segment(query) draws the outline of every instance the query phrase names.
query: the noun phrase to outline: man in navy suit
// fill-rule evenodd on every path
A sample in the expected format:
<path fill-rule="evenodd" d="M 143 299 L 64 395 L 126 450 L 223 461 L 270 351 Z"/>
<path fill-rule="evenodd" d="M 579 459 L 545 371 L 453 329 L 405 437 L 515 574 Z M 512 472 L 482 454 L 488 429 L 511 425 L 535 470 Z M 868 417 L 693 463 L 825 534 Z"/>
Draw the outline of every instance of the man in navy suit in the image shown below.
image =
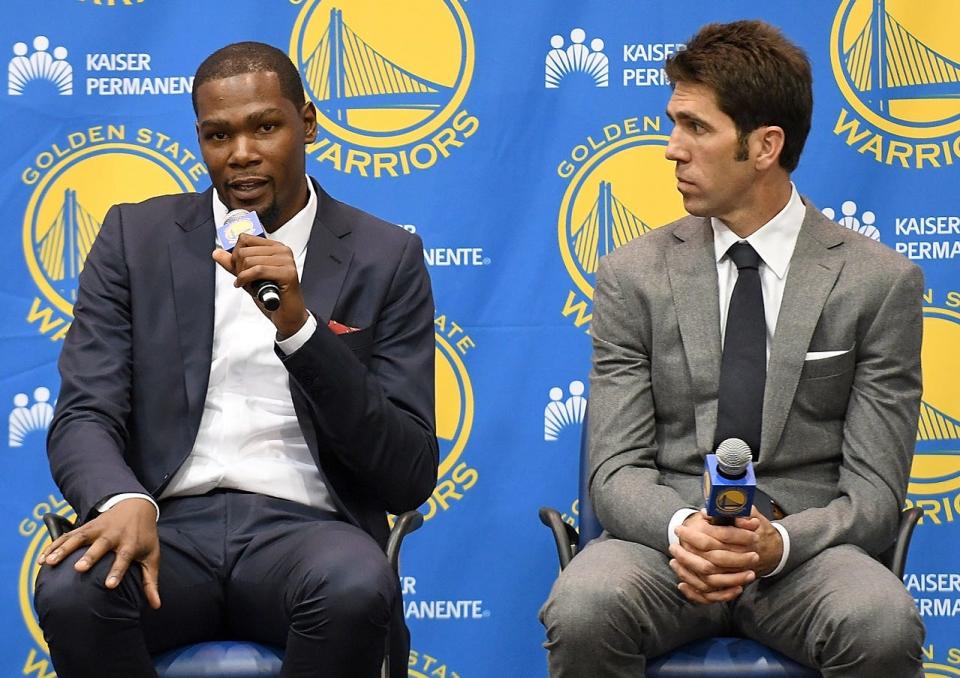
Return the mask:
<path fill-rule="evenodd" d="M 214 186 L 203 194 L 167 196 L 110 209 L 81 275 L 74 320 L 60 359 L 62 386 L 47 445 L 53 477 L 78 516 L 78 526 L 43 550 L 35 604 L 59 676 L 155 676 L 149 656 L 175 646 L 221 637 L 247 638 L 286 647 L 283 676 L 373 676 L 379 669 L 389 626 L 395 676 L 405 676 L 408 643 L 397 580 L 382 552 L 388 532 L 385 513 L 414 509 L 428 498 L 436 481 L 438 454 L 434 420 L 434 307 L 419 238 L 331 198 L 305 174 L 305 148 L 316 136 L 316 110 L 305 98 L 299 74 L 284 52 L 260 43 L 237 43 L 216 51 L 201 64 L 193 84 L 198 140 Z M 267 237 L 242 236 L 232 253 L 215 248 L 217 228 L 233 208 L 257 212 Z M 279 285 L 280 307 L 270 313 L 255 298 L 254 283 L 262 279 Z"/>

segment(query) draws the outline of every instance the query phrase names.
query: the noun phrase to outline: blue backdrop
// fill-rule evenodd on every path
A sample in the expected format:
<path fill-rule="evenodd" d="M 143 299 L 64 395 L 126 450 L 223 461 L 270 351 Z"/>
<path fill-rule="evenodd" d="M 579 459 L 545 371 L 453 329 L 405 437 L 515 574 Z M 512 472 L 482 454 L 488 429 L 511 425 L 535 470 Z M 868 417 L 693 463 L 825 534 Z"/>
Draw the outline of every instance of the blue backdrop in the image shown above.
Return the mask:
<path fill-rule="evenodd" d="M 554 505 L 576 523 L 577 448 L 588 364 L 592 284 L 598 255 L 681 214 L 671 166 L 662 157 L 670 125 L 663 112 L 669 93 L 661 63 L 704 23 L 758 16 L 780 26 L 808 51 L 815 70 L 814 127 L 795 179 L 800 191 L 846 226 L 866 233 L 920 263 L 926 272 L 923 409 L 908 500 L 925 508 L 905 577 L 929 630 L 925 653 L 927 676 L 960 676 L 960 566 L 955 545 L 960 534 L 960 204 L 956 190 L 960 158 L 960 9 L 951 0 L 828 0 L 774 4 L 755 0 L 660 2 L 649 0 L 485 2 L 481 0 L 8 0 L 0 11 L 0 42 L 8 51 L 7 91 L 0 93 L 0 207 L 11 258 L 0 281 L 0 397 L 9 415 L 0 479 L 0 675 L 54 676 L 31 604 L 33 561 L 45 538 L 37 518 L 49 509 L 70 513 L 49 477 L 43 443 L 59 384 L 55 361 L 70 319 L 77 274 L 109 204 L 209 186 L 196 141 L 189 95 L 192 75 L 201 58 L 228 42 L 254 38 L 289 50 L 320 113 L 321 137 L 309 150 L 308 169 L 330 193 L 420 234 L 437 295 L 438 421 L 443 456 L 438 488 L 424 509 L 428 524 L 408 541 L 402 562 L 407 616 L 413 633 L 410 676 L 543 676 L 546 672 L 537 612 L 556 573 L 555 554 L 535 512 L 540 504 Z"/>

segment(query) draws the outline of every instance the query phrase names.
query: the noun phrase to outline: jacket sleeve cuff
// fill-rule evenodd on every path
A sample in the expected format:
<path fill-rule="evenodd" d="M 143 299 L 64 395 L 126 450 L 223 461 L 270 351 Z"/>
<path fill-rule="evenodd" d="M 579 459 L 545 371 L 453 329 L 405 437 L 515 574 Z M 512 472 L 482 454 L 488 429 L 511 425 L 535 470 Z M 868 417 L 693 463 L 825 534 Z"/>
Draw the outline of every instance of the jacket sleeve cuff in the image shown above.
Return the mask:
<path fill-rule="evenodd" d="M 289 356 L 298 350 L 312 337 L 318 326 L 318 324 L 313 314 L 308 311 L 308 316 L 302 327 L 293 335 L 285 339 L 276 341 L 276 345 L 285 356 Z"/>
<path fill-rule="evenodd" d="M 778 566 L 771 572 L 763 576 L 762 578 L 772 577 L 780 573 L 783 569 L 789 557 L 790 551 L 790 540 L 788 532 L 784 526 L 777 522 L 771 522 L 771 524 L 781 535 L 783 546 L 783 552 Z"/>
<path fill-rule="evenodd" d="M 697 513 L 697 509 L 689 508 L 682 508 L 675 512 L 668 525 L 668 536 L 669 544 L 672 545 L 679 544 L 679 539 L 675 533 L 676 528 L 682 524 L 686 518 L 695 513 Z"/>
<path fill-rule="evenodd" d="M 105 512 L 116 505 L 125 500 L 135 498 L 144 499 L 150 502 L 156 510 L 157 521 L 159 519 L 160 511 L 157 502 L 151 496 L 140 493 L 121 493 L 112 496 L 102 502 L 95 507 L 97 511 L 101 513 Z"/>

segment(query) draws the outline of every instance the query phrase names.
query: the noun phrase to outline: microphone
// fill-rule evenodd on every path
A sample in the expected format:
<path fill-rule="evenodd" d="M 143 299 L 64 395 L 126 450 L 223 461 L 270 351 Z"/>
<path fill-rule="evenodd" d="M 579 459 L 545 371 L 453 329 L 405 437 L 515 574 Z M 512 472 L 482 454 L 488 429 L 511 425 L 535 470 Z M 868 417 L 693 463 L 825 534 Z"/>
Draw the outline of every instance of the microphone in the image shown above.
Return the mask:
<path fill-rule="evenodd" d="M 733 525 L 736 516 L 749 516 L 753 502 L 756 481 L 752 465 L 752 452 L 747 443 L 737 438 L 729 438 L 722 441 L 717 448 L 716 453 L 707 455 L 703 480 L 703 490 L 707 513 L 714 525 Z"/>
<path fill-rule="evenodd" d="M 246 233 L 256 236 L 263 236 L 265 231 L 256 213 L 236 208 L 228 213 L 223 225 L 217 229 L 217 236 L 218 242 L 223 249 L 231 253 L 234 248 L 241 234 Z M 276 311 L 280 305 L 279 288 L 275 282 L 259 280 L 253 284 L 256 296 L 262 305 L 269 311 Z"/>

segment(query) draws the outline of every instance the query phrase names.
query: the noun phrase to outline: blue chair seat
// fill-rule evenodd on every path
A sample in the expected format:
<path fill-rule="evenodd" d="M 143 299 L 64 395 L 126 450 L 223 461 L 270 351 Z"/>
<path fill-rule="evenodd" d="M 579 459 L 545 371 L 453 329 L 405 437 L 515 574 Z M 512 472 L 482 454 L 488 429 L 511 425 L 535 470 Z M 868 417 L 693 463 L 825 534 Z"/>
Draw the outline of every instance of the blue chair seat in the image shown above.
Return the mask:
<path fill-rule="evenodd" d="M 802 665 L 767 647 L 749 639 L 723 637 L 700 640 L 681 647 L 663 656 L 650 661 L 646 674 L 650 678 L 700 678 L 707 676 L 714 678 L 819 678 L 820 672 Z"/>
<path fill-rule="evenodd" d="M 282 650 L 251 642 L 229 641 L 217 641 L 196 644 L 176 649 L 155 657 L 155 667 L 160 678 L 259 678 L 280 676 L 282 660 Z"/>

